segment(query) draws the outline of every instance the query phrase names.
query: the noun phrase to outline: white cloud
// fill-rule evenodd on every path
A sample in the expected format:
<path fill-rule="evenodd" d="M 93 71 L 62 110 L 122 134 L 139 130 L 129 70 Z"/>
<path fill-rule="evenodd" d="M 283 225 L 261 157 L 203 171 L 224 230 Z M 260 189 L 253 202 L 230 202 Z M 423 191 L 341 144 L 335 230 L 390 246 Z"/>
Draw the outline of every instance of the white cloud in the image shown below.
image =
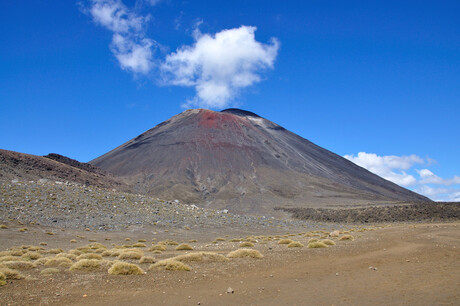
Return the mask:
<path fill-rule="evenodd" d="M 403 170 L 408 170 L 416 164 L 423 163 L 423 159 L 415 155 L 405 156 L 379 156 L 373 153 L 359 152 L 357 156 L 351 155 L 344 155 L 345 158 L 370 171 L 401 186 L 409 186 L 414 185 L 417 181 L 413 175 L 408 174 Z"/>
<path fill-rule="evenodd" d="M 404 187 L 411 187 L 417 192 L 430 198 L 437 201 L 460 201 L 460 189 L 446 186 L 460 185 L 460 177 L 458 176 L 448 179 L 441 178 L 428 169 L 413 169 L 415 165 L 420 164 L 430 166 L 436 162 L 428 157 L 425 159 L 421 158 L 416 155 L 404 156 L 380 156 L 373 153 L 360 152 L 356 155 L 345 155 L 344 157 L 362 167 L 386 179 Z M 419 177 L 418 181 L 410 172 L 414 173 L 418 173 Z M 429 185 L 441 185 L 446 187 L 434 187 Z"/>
<path fill-rule="evenodd" d="M 427 169 L 423 169 L 419 170 L 416 170 L 419 174 L 421 178 L 421 183 L 424 184 L 431 184 L 444 185 L 446 186 L 460 184 L 460 177 L 458 176 L 454 176 L 453 178 L 449 179 L 445 179 L 438 176 L 434 174 L 434 173 Z"/>
<path fill-rule="evenodd" d="M 256 27 L 246 26 L 232 29 L 224 30 L 214 35 L 205 34 L 195 31 L 195 43 L 191 46 L 183 46 L 173 53 L 169 54 L 161 68 L 165 76 L 165 83 L 174 85 L 195 87 L 196 93 L 195 98 L 188 102 L 188 106 L 194 105 L 199 107 L 222 108 L 228 105 L 241 89 L 261 81 L 260 73 L 267 69 L 273 68 L 274 61 L 277 55 L 279 44 L 277 40 L 273 39 L 266 45 L 255 40 Z"/>
<path fill-rule="evenodd" d="M 145 37 L 144 28 L 145 23 L 148 21 L 149 17 L 138 16 L 132 12 L 119 0 L 92 0 L 89 12 L 95 22 L 113 32 L 112 42 L 110 48 L 114 55 L 117 59 L 122 69 L 128 70 L 137 73 L 147 73 L 153 68 L 153 48 L 157 43 L 153 40 Z"/>

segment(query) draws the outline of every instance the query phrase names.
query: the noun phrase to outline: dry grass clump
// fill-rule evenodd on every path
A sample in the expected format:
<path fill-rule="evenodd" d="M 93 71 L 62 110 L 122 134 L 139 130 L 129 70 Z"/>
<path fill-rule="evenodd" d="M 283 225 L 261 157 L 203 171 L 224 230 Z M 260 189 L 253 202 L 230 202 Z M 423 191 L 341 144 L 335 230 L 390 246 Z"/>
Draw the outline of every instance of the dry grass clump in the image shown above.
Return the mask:
<path fill-rule="evenodd" d="M 227 254 L 227 257 L 230 258 L 240 258 L 247 257 L 259 259 L 264 257 L 263 256 L 259 251 L 251 249 L 238 249 Z"/>
<path fill-rule="evenodd" d="M 16 256 L 3 256 L 1 257 L 0 258 L 0 262 L 14 261 L 18 260 L 18 257 Z"/>
<path fill-rule="evenodd" d="M 307 244 L 314 243 L 314 242 L 318 242 L 319 240 L 316 238 L 312 238 L 308 240 Z"/>
<path fill-rule="evenodd" d="M 59 253 L 61 254 L 58 254 L 55 256 L 56 258 L 63 257 L 67 258 L 73 261 L 77 260 L 77 256 L 73 254 L 63 253 Z"/>
<path fill-rule="evenodd" d="M 155 250 L 151 252 L 154 254 L 160 254 L 163 252 L 159 250 Z"/>
<path fill-rule="evenodd" d="M 198 241 L 195 239 L 193 239 L 188 241 L 191 243 L 195 243 Z"/>
<path fill-rule="evenodd" d="M 254 247 L 254 244 L 250 242 L 247 241 L 245 242 L 240 243 L 239 247 Z"/>
<path fill-rule="evenodd" d="M 156 261 L 157 260 L 153 257 L 149 256 L 143 256 L 139 261 L 140 264 L 147 263 L 155 263 Z"/>
<path fill-rule="evenodd" d="M 161 244 L 156 244 L 158 245 L 154 245 L 147 250 L 150 251 L 166 251 L 167 249 L 167 248 L 165 245 Z"/>
<path fill-rule="evenodd" d="M 2 272 L 0 272 L 0 286 L 2 286 L 6 285 L 6 275 Z"/>
<path fill-rule="evenodd" d="M 85 247 L 87 247 L 94 250 L 97 249 L 106 249 L 108 248 L 104 245 L 100 243 L 96 242 L 93 242 L 89 244 Z"/>
<path fill-rule="evenodd" d="M 54 248 L 56 249 L 50 249 L 46 251 L 46 253 L 51 254 L 57 254 L 65 252 L 63 251 L 65 250 L 58 248 Z"/>
<path fill-rule="evenodd" d="M 132 247 L 146 247 L 146 244 L 138 242 L 138 243 L 133 244 Z"/>
<path fill-rule="evenodd" d="M 47 235 L 54 235 L 54 233 L 52 232 L 46 232 Z"/>
<path fill-rule="evenodd" d="M 131 251 L 126 251 L 121 253 L 117 258 L 120 259 L 128 259 L 139 260 L 143 257 L 143 253 L 130 250 Z"/>
<path fill-rule="evenodd" d="M 27 260 L 36 260 L 42 257 L 42 255 L 36 252 L 28 252 L 22 255 L 22 259 Z"/>
<path fill-rule="evenodd" d="M 232 238 L 234 239 L 230 239 L 229 242 L 239 242 L 242 240 L 238 238 Z"/>
<path fill-rule="evenodd" d="M 28 228 L 24 227 L 26 228 L 22 228 L 17 231 L 21 232 L 25 232 L 28 231 Z"/>
<path fill-rule="evenodd" d="M 7 267 L 3 266 L 1 267 L 0 268 L 0 273 L 4 275 L 5 276 L 5 280 L 16 280 L 23 279 L 24 277 L 19 271 L 12 269 L 11 269 Z"/>
<path fill-rule="evenodd" d="M 28 261 L 6 261 L 8 262 L 3 262 L 4 266 L 8 267 L 7 268 L 19 270 L 25 270 L 32 269 L 36 267 L 36 264 L 33 263 Z"/>
<path fill-rule="evenodd" d="M 342 241 L 345 240 L 354 240 L 354 237 L 351 235 L 344 235 L 338 239 Z"/>
<path fill-rule="evenodd" d="M 325 239 L 321 240 L 321 242 L 329 246 L 337 245 L 336 244 L 336 243 L 330 239 Z"/>
<path fill-rule="evenodd" d="M 138 239 L 138 242 L 146 242 L 146 239 Z"/>
<path fill-rule="evenodd" d="M 219 237 L 214 240 L 216 241 L 226 241 L 226 239 L 221 237 Z"/>
<path fill-rule="evenodd" d="M 173 271 L 190 271 L 191 269 L 189 266 L 180 261 L 170 258 L 169 259 L 165 259 L 153 264 L 149 267 L 149 271 L 150 270 L 158 268 L 162 268 L 166 270 Z"/>
<path fill-rule="evenodd" d="M 102 265 L 100 260 L 92 259 L 83 259 L 75 263 L 71 266 L 69 270 L 72 271 L 93 271 L 101 269 Z"/>
<path fill-rule="evenodd" d="M 45 262 L 45 266 L 49 266 L 51 267 L 58 266 L 65 267 L 69 267 L 73 265 L 73 261 L 65 257 L 56 257 L 49 259 Z"/>
<path fill-rule="evenodd" d="M 106 257 L 110 257 L 119 256 L 122 252 L 120 250 L 114 249 L 110 249 L 112 250 L 107 250 L 102 253 L 101 256 Z"/>
<path fill-rule="evenodd" d="M 280 240 L 279 240 L 278 244 L 289 244 L 293 242 L 293 240 L 289 239 L 282 239 Z"/>
<path fill-rule="evenodd" d="M 115 262 L 108 271 L 109 274 L 114 275 L 138 275 L 146 273 L 138 266 L 139 265 L 123 262 Z"/>
<path fill-rule="evenodd" d="M 41 275 L 48 275 L 55 274 L 60 272 L 60 270 L 56 268 L 46 268 L 41 271 L 40 272 Z"/>
<path fill-rule="evenodd" d="M 1 224 L 0 227 L 0 229 L 8 229 L 8 226 L 4 224 Z"/>
<path fill-rule="evenodd" d="M 183 262 L 200 261 L 202 261 L 203 257 L 202 253 L 200 252 L 196 252 L 198 253 L 192 253 L 176 256 L 172 258 L 172 259 Z"/>
<path fill-rule="evenodd" d="M 320 241 L 316 241 L 314 242 L 308 243 L 308 248 L 327 248 L 328 246 L 324 243 Z"/>
<path fill-rule="evenodd" d="M 179 243 L 175 241 L 167 240 L 169 241 L 164 242 L 168 245 L 172 245 L 170 246 L 179 245 Z"/>
<path fill-rule="evenodd" d="M 71 250 L 67 253 L 70 254 L 78 256 L 84 253 L 78 250 L 74 249 L 72 250 Z"/>
<path fill-rule="evenodd" d="M 44 246 L 48 245 L 47 244 L 46 242 L 40 242 L 39 245 Z"/>
<path fill-rule="evenodd" d="M 286 246 L 289 248 L 301 248 L 305 246 L 301 243 L 297 241 L 294 241 L 290 243 Z"/>
<path fill-rule="evenodd" d="M 94 253 L 86 253 L 81 255 L 76 258 L 77 261 L 84 259 L 93 259 L 102 260 L 102 256 L 98 254 Z"/>
<path fill-rule="evenodd" d="M 176 249 L 177 251 L 184 250 L 193 250 L 193 247 L 188 244 L 181 244 L 177 246 Z"/>
<path fill-rule="evenodd" d="M 201 253 L 203 260 L 217 262 L 227 261 L 230 260 L 226 257 L 224 255 L 213 252 L 201 252 Z"/>
<path fill-rule="evenodd" d="M 77 243 L 77 240 L 73 239 L 69 241 L 72 243 Z"/>

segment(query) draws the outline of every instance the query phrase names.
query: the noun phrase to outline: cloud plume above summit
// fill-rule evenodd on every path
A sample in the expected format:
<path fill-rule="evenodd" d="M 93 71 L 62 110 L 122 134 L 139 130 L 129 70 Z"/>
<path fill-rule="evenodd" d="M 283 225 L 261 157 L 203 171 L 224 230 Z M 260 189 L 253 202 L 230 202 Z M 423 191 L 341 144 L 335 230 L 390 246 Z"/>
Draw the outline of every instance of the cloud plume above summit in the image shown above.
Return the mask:
<path fill-rule="evenodd" d="M 273 68 L 280 44 L 276 38 L 272 38 L 268 43 L 258 42 L 255 38 L 256 26 L 241 26 L 237 28 L 225 29 L 214 34 L 201 33 L 197 28 L 193 33 L 194 43 L 190 45 L 183 45 L 175 51 L 165 55 L 164 58 L 154 57 L 155 51 L 159 44 L 153 39 L 147 37 L 145 29 L 151 16 L 140 16 L 123 4 L 121 0 L 91 0 L 89 8 L 85 10 L 92 18 L 94 22 L 112 32 L 112 41 L 110 48 L 121 68 L 139 75 L 147 75 L 154 74 L 161 84 L 194 88 L 196 94 L 183 105 L 187 107 L 224 108 L 231 104 L 243 89 L 253 85 L 263 79 L 263 72 Z M 155 0 L 152 5 L 159 3 Z"/>

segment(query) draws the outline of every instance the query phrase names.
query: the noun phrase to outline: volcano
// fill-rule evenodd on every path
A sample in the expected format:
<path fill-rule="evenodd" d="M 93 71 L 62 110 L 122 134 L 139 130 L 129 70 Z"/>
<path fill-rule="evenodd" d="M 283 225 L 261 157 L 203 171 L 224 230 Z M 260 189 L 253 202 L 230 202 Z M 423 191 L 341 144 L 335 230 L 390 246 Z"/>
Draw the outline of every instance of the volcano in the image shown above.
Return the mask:
<path fill-rule="evenodd" d="M 338 155 L 318 146 L 278 125 L 251 112 L 238 109 L 228 109 L 218 112 L 202 109 L 190 109 L 171 118 L 107 153 L 91 161 L 91 164 L 122 178 L 134 187 L 136 192 L 143 193 L 171 200 L 176 199 L 201 206 L 228 210 L 240 213 L 270 213 L 276 206 L 291 207 L 346 207 L 370 204 L 393 203 L 401 201 L 431 201 L 425 197 L 401 187 L 376 175 Z"/>

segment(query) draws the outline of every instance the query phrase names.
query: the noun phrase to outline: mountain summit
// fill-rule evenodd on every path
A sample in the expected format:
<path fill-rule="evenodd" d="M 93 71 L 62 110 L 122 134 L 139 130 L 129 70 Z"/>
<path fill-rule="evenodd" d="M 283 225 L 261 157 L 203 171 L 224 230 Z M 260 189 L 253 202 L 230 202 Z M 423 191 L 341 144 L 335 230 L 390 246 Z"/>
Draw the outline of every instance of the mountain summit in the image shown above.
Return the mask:
<path fill-rule="evenodd" d="M 137 192 L 145 193 L 168 199 L 179 199 L 189 203 L 218 208 L 224 208 L 241 213 L 269 213 L 275 206 L 296 207 L 330 207 L 401 201 L 429 201 L 427 198 L 394 184 L 319 146 L 252 112 L 232 108 L 218 112 L 202 109 L 190 109 L 171 118 L 107 153 L 91 161 L 91 164 L 123 178 L 135 186 Z"/>

